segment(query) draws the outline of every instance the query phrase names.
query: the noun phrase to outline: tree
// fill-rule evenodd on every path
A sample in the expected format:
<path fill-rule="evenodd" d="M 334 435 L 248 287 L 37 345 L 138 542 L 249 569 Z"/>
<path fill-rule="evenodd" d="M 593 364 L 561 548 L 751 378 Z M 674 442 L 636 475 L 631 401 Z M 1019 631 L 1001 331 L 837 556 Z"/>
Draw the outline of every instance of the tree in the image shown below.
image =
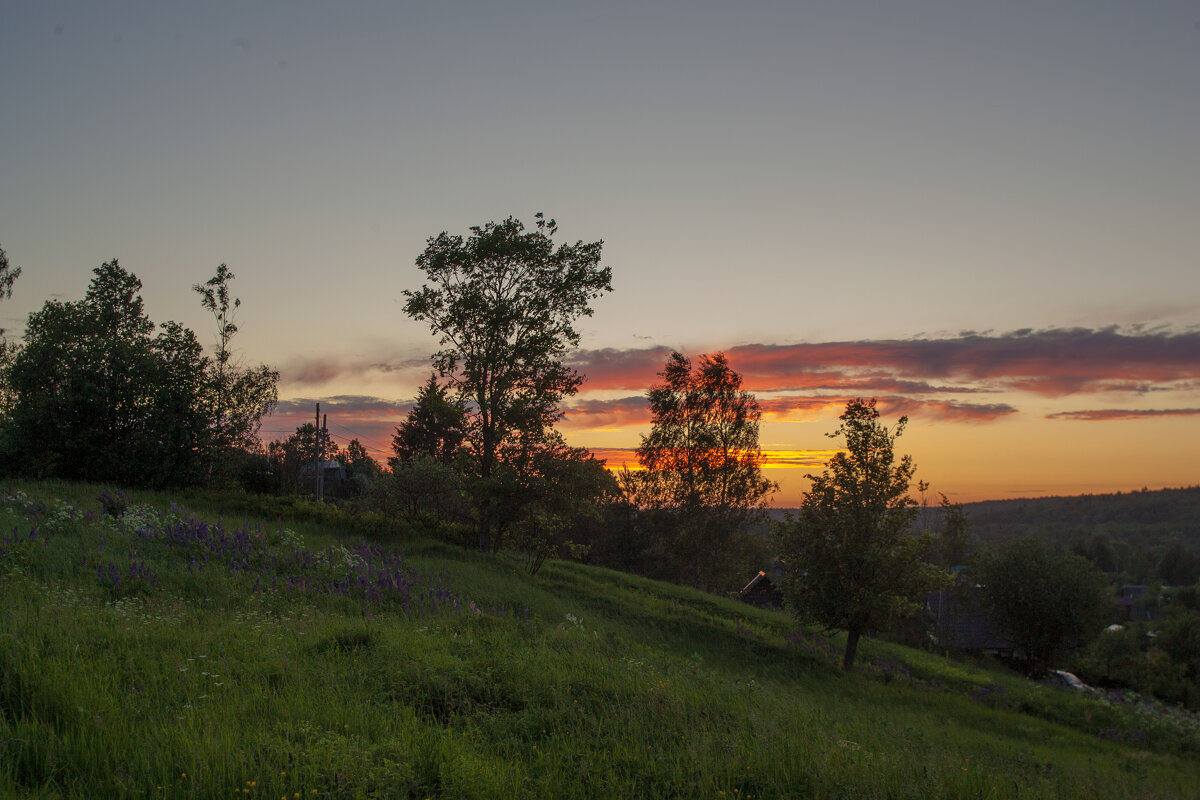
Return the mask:
<path fill-rule="evenodd" d="M 996 631 L 1010 640 L 1028 660 L 1033 673 L 1040 673 L 1052 666 L 1057 658 L 1088 643 L 1100 630 L 1112 606 L 1106 579 L 1086 558 L 1061 549 L 1052 549 L 1034 537 L 1006 541 L 981 554 L 973 573 L 982 587 L 982 602 Z"/>
<path fill-rule="evenodd" d="M 941 523 L 936 535 L 935 548 L 935 563 L 949 570 L 965 565 L 970 548 L 971 534 L 970 530 L 971 522 L 968 514 L 961 504 L 950 501 L 945 494 L 941 494 L 941 506 L 942 512 Z"/>
<path fill-rule="evenodd" d="M 762 456 L 758 441 L 760 408 L 753 396 L 741 388 L 741 376 L 730 367 L 724 354 L 702 355 L 695 370 L 687 357 L 672 351 L 661 374 L 663 381 L 647 392 L 652 418 L 652 431 L 642 439 L 636 455 L 644 471 L 623 473 L 622 486 L 633 503 L 641 509 L 646 532 L 655 538 L 668 537 L 663 549 L 675 566 L 672 578 L 715 591 L 727 576 L 756 511 L 765 507 L 767 497 L 778 487 L 762 475 Z"/>
<path fill-rule="evenodd" d="M 140 292 L 141 282 L 114 260 L 98 267 L 83 301 L 75 302 L 49 301 L 28 319 L 24 344 L 8 371 L 14 396 L 9 437 L 10 456 L 26 474 L 75 480 L 107 481 L 143 486 L 180 485 L 193 482 L 203 431 L 197 394 L 207 364 L 192 332 L 175 323 L 166 323 L 158 336 L 153 336 L 155 325 L 145 316 Z"/>
<path fill-rule="evenodd" d="M 365 447 L 358 439 L 354 438 L 350 440 L 346 447 L 339 453 L 337 459 L 345 467 L 353 496 L 362 496 L 367 494 L 372 488 L 382 471 L 380 466 L 374 458 L 370 456 Z"/>
<path fill-rule="evenodd" d="M 1158 574 L 1167 586 L 1184 586 L 1196 583 L 1200 576 L 1200 557 L 1189 547 L 1185 544 L 1181 536 L 1176 536 L 1165 548 L 1158 567 Z"/>
<path fill-rule="evenodd" d="M 427 455 L 442 464 L 452 464 L 465 439 L 463 407 L 449 397 L 447 390 L 439 384 L 435 375 L 431 375 L 429 380 L 421 390 L 405 421 L 396 428 L 392 444 L 394 455 L 387 460 L 390 468 L 394 469 L 402 462 Z"/>
<path fill-rule="evenodd" d="M 514 544 L 525 556 L 530 574 L 537 574 L 547 557 L 580 557 L 587 552 L 584 528 L 601 517 L 601 511 L 618 493 L 615 480 L 604 467 L 604 462 L 593 457 L 587 449 L 569 447 L 558 438 L 508 455 L 499 465 L 491 483 L 494 514 L 499 529 L 513 532 Z"/>
<path fill-rule="evenodd" d="M 645 505 L 683 509 L 746 510 L 762 508 L 776 485 L 762 476 L 762 456 L 758 441 L 760 407 L 752 395 L 741 389 L 741 376 L 729 367 L 725 354 L 701 355 L 698 369 L 680 352 L 672 352 L 661 375 L 664 383 L 653 386 L 647 393 L 652 416 L 652 431 L 643 437 L 637 452 L 638 461 L 645 469 L 638 496 Z"/>
<path fill-rule="evenodd" d="M 8 369 L 16 352 L 16 346 L 8 342 L 4 337 L 4 329 L 0 327 L 0 423 L 4 420 L 13 400 L 8 378 Z M 0 246 L 0 299 L 6 299 L 11 298 L 13 284 L 21 272 L 20 267 L 11 267 L 5 251 Z M 0 428 L 1 435 L 4 428 Z"/>
<path fill-rule="evenodd" d="M 268 455 L 272 470 L 277 477 L 278 491 L 286 493 L 297 491 L 300 485 L 300 475 L 304 466 L 315 464 L 319 447 L 324 456 L 324 461 L 337 460 L 339 456 L 339 447 L 325 428 L 318 430 L 314 423 L 304 423 L 296 428 L 294 433 L 285 439 L 272 441 L 268 446 Z"/>
<path fill-rule="evenodd" d="M 917 502 L 907 495 L 916 469 L 908 454 L 896 461 L 894 445 L 908 422 L 903 416 L 892 431 L 880 423 L 874 400 L 848 402 L 839 427 L 830 438 L 845 437 L 845 450 L 834 455 L 823 474 L 807 476 L 813 485 L 804 497 L 797 517 L 784 527 L 779 539 L 786 570 L 782 590 L 801 620 L 848 632 L 842 667 L 852 669 L 860 636 L 887 627 L 894 619 L 917 609 L 917 600 L 927 591 L 948 584 L 950 575 L 926 561 L 935 543 L 928 533 L 917 535 L 912 531 Z"/>
<path fill-rule="evenodd" d="M 208 477 L 211 478 L 216 460 L 231 448 L 254 450 L 261 446 L 257 438 L 262 417 L 269 413 L 277 401 L 278 372 L 265 365 L 246 367 L 236 362 L 230 342 L 239 330 L 233 317 L 240 304 L 240 299 L 231 297 L 228 284 L 236 277 L 223 263 L 218 266 L 215 275 L 203 284 L 195 284 L 192 288 L 201 298 L 202 307 L 212 313 L 217 323 L 217 343 L 207 372 L 203 393 L 208 419 Z"/>
<path fill-rule="evenodd" d="M 468 238 L 444 232 L 430 239 L 416 263 L 429 282 L 416 291 L 405 291 L 405 312 L 414 319 L 428 322 L 443 348 L 432 357 L 436 371 L 445 378 L 464 411 L 465 440 L 474 460 L 474 476 L 487 487 L 506 451 L 517 441 L 523 446 L 549 439 L 554 424 L 561 416 L 559 403 L 577 391 L 584 377 L 563 363 L 565 356 L 581 339 L 573 324 L 578 317 L 592 315 L 591 301 L 611 290 L 611 268 L 599 267 L 602 242 L 553 245 L 556 223 L 538 214 L 536 230 L 527 233 L 523 224 L 512 217 L 472 228 Z M 479 548 L 497 549 L 501 530 L 493 541 L 495 490 L 480 491 Z"/>
<path fill-rule="evenodd" d="M 11 298 L 13 284 L 21 273 L 21 267 L 11 267 L 5 251 L 0 246 L 0 299 L 4 299 Z"/>

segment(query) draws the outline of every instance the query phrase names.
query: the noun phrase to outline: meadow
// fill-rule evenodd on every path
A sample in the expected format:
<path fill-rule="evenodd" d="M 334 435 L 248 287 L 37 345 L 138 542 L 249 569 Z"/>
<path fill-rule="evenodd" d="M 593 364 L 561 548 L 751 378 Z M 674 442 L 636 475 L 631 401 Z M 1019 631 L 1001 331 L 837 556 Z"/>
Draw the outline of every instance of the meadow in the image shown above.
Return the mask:
<path fill-rule="evenodd" d="M 1200 792 L 1200 725 L 1185 713 L 1052 689 L 1010 674 L 868 639 L 860 648 L 861 668 L 842 673 L 838 638 L 797 626 L 788 616 L 682 588 L 574 563 L 552 561 L 530 577 L 519 558 L 487 557 L 440 542 L 341 522 L 338 514 L 274 514 L 283 508 L 209 498 L 184 508 L 165 495 L 120 492 L 90 485 L 11 482 L 0 490 L 0 796 L 51 798 L 135 797 L 558 798 L 1187 798 Z"/>

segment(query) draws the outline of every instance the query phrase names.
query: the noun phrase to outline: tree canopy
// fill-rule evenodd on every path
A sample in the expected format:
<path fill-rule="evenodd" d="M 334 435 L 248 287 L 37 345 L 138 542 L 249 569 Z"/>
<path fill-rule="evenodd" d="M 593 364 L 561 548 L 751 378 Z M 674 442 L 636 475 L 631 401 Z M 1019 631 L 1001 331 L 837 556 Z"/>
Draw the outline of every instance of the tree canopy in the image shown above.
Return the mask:
<path fill-rule="evenodd" d="M 776 485 L 762 475 L 762 456 L 758 440 L 760 407 L 752 395 L 742 389 L 741 376 L 731 368 L 724 353 L 700 356 L 697 364 L 674 350 L 659 375 L 663 380 L 647 391 L 652 423 L 650 434 L 643 436 L 636 455 L 643 470 L 622 472 L 620 483 L 626 499 L 633 506 L 629 519 L 637 529 L 632 541 L 639 541 L 652 575 L 714 591 L 744 584 L 747 575 L 759 569 L 765 556 L 754 551 L 761 549 L 762 539 L 750 532 Z"/>
<path fill-rule="evenodd" d="M 463 408 L 449 396 L 447 390 L 438 383 L 436 375 L 432 375 L 419 393 L 415 403 L 404 421 L 396 429 L 392 443 L 393 455 L 388 460 L 389 467 L 396 469 L 400 463 L 427 456 L 442 464 L 451 464 L 462 447 L 465 437 Z"/>
<path fill-rule="evenodd" d="M 276 403 L 279 373 L 265 365 L 246 367 L 234 357 L 231 341 L 239 330 L 233 315 L 241 304 L 239 299 L 231 296 L 229 283 L 236 277 L 223 262 L 218 266 L 214 276 L 202 284 L 195 284 L 192 288 L 201 298 L 202 307 L 213 315 L 217 325 L 217 338 L 213 357 L 207 365 L 202 397 L 208 424 L 208 473 L 210 477 L 222 454 L 230 448 L 256 449 L 260 446 L 257 436 L 262 417 L 269 413 Z"/>
<path fill-rule="evenodd" d="M 11 297 L 13 284 L 21 273 L 20 267 L 13 267 L 11 266 L 6 253 L 2 247 L 0 247 L 0 299 L 6 299 Z"/>
<path fill-rule="evenodd" d="M 497 543 L 492 540 L 496 487 L 487 487 L 501 461 L 523 461 L 522 451 L 557 442 L 553 426 L 561 416 L 559 403 L 577 391 L 584 377 L 563 362 L 568 351 L 580 343 L 574 320 L 592 314 L 591 302 L 611 290 L 611 269 L 599 266 L 602 242 L 553 245 L 556 223 L 537 214 L 536 230 L 530 231 L 513 217 L 471 228 L 469 237 L 444 232 L 430 239 L 416 263 L 428 282 L 418 290 L 405 292 L 405 313 L 428 324 L 443 348 L 433 356 L 434 367 L 447 382 L 464 414 L 465 443 L 472 454 L 475 474 L 481 480 L 479 540 L 481 549 L 493 549 Z"/>
<path fill-rule="evenodd" d="M 1033 537 L 1002 542 L 979 555 L 973 574 L 982 587 L 984 606 L 995 629 L 1012 642 L 1017 650 L 1027 658 L 1033 673 L 1042 672 L 1054 665 L 1055 659 L 1076 648 L 1085 645 L 1099 632 L 1112 608 L 1106 579 L 1086 558 L 1045 544 Z"/>
<path fill-rule="evenodd" d="M 779 539 L 786 570 L 782 591 L 800 619 L 848 632 L 843 667 L 852 669 L 860 635 L 887 627 L 896 617 L 914 611 L 923 592 L 948 582 L 948 574 L 925 561 L 935 543 L 930 535 L 913 533 L 917 502 L 908 494 L 916 470 L 910 455 L 896 459 L 895 440 L 902 434 L 908 418 L 902 417 L 892 431 L 881 423 L 874 401 L 853 400 L 847 404 L 840 427 L 829 437 L 845 439 L 845 449 L 832 457 L 824 473 L 808 476 L 813 485 L 804 497 L 797 517 L 782 529 Z"/>
<path fill-rule="evenodd" d="M 725 354 L 702 355 L 695 370 L 687 357 L 673 350 L 661 375 L 663 382 L 652 387 L 647 394 L 652 417 L 652 431 L 643 437 L 636 455 L 645 472 L 639 474 L 638 501 L 650 506 L 731 511 L 762 508 L 776 485 L 762 476 L 762 453 L 758 439 L 761 410 L 753 395 L 741 389 L 741 376 L 730 367 Z"/>
<path fill-rule="evenodd" d="M 166 323 L 156 337 L 154 323 L 144 314 L 140 281 L 114 260 L 100 265 L 82 302 L 49 301 L 29 318 L 22 347 L 9 368 L 13 401 L 8 442 L 19 470 L 30 475 L 142 485 L 167 485 L 194 482 L 205 429 L 198 403 L 206 364 L 201 347 L 192 332 L 175 323 Z"/>
<path fill-rule="evenodd" d="M 263 366 L 250 371 L 230 366 L 225 358 L 223 372 L 207 357 L 192 331 L 173 321 L 156 327 L 144 311 L 140 280 L 113 260 L 98 267 L 82 301 L 49 301 L 29 317 L 23 343 L 5 368 L 8 413 L 2 444 L 7 468 L 21 474 L 142 486 L 175 486 L 202 483 L 215 449 L 250 445 L 258 420 L 274 400 L 277 374 Z M 224 326 L 219 353 L 228 354 L 228 338 L 237 328 Z M 219 405 L 224 411 L 215 417 L 213 409 Z"/>
<path fill-rule="evenodd" d="M 12 401 L 12 396 L 8 374 L 8 369 L 17 347 L 6 340 L 4 336 L 5 330 L 0 327 L 0 422 L 6 416 Z M 11 267 L 6 252 L 0 246 L 0 299 L 7 299 L 11 297 L 13 284 L 22 271 L 19 267 Z M 0 437 L 3 437 L 3 427 L 0 427 Z M 4 448 L 2 442 L 0 442 L 0 449 Z"/>

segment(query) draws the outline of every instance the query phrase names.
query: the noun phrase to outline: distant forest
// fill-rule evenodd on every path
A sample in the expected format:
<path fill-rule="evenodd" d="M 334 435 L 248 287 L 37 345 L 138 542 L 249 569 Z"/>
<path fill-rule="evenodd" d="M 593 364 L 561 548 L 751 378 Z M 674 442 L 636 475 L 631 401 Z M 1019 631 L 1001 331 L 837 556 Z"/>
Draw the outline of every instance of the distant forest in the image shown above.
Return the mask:
<path fill-rule="evenodd" d="M 1195 548 L 1200 546 L 1200 486 L 1179 489 L 1145 490 L 1112 494 L 987 501 L 962 505 L 971 520 L 972 533 L 978 542 L 987 543 L 1018 535 L 1032 535 L 1054 543 L 1070 546 L 1075 541 L 1105 534 L 1115 540 L 1135 540 L 1145 546 L 1164 545 L 1179 537 Z M 941 508 L 926 510 L 938 519 L 941 515 Z"/>
<path fill-rule="evenodd" d="M 969 518 L 972 546 L 977 547 L 1028 536 L 1070 549 L 1090 559 L 1097 567 L 1123 583 L 1191 585 L 1200 580 L 1200 485 L 1186 488 L 1122 492 L 1108 494 L 984 501 L 961 505 Z M 915 526 L 919 529 L 940 530 L 944 509 L 932 505 L 922 509 Z M 771 515 L 782 520 L 788 510 L 776 509 Z"/>

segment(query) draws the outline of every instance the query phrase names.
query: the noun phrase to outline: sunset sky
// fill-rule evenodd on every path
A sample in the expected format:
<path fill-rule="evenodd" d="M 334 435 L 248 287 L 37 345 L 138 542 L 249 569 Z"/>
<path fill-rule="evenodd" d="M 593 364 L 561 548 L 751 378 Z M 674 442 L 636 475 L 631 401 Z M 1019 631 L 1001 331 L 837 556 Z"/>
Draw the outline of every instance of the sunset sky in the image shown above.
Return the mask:
<path fill-rule="evenodd" d="M 142 280 L 148 315 L 183 322 L 210 342 L 214 327 L 189 288 L 227 262 L 242 306 L 236 343 L 244 360 L 281 370 L 281 406 L 263 425 L 263 439 L 284 437 L 320 403 L 339 442 L 358 436 L 381 457 L 428 370 L 435 337 L 402 313 L 403 291 L 422 285 L 414 262 L 430 236 L 508 217 L 555 216 L 561 241 L 602 239 L 615 291 L 596 302 L 573 363 L 589 377 L 561 426 L 568 439 L 618 463 L 650 428 L 644 394 L 672 347 L 692 356 L 724 350 L 764 408 L 761 442 L 782 489 L 773 503 L 792 506 L 836 442 L 827 438 L 848 398 L 877 397 L 886 421 L 911 418 L 901 444 L 936 491 L 964 501 L 1200 484 L 1200 3 L 1190 2 L 783 2 L 107 3 L 0 0 L 0 245 L 24 271 L 0 316 L 10 338 L 47 298 L 80 299 L 96 266 L 114 257 Z"/>

